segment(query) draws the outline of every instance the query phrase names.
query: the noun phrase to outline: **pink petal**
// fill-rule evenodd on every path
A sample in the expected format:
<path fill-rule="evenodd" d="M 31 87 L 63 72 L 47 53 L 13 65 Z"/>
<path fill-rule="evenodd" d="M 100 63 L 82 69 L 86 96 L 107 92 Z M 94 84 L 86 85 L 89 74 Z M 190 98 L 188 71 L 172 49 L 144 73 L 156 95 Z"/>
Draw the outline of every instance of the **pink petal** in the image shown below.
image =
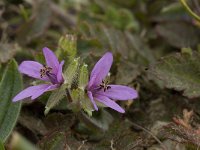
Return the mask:
<path fill-rule="evenodd" d="M 113 58 L 112 53 L 108 52 L 105 54 L 104 54 L 102 58 L 97 62 L 92 71 L 90 75 L 90 80 L 88 85 L 88 89 L 89 88 L 96 85 L 100 84 L 104 78 L 108 75 L 110 69 L 113 61 Z"/>
<path fill-rule="evenodd" d="M 32 96 L 39 91 L 42 91 L 51 85 L 47 84 L 40 84 L 42 85 L 32 86 L 27 88 L 22 91 L 15 96 L 12 101 L 15 102 L 20 100 L 24 100 L 22 99 L 30 97 Z"/>
<path fill-rule="evenodd" d="M 48 91 L 51 91 L 57 89 L 59 85 L 56 84 L 52 85 L 49 84 L 49 85 L 42 89 L 37 91 L 32 95 L 31 99 L 33 100 L 40 96 L 44 93 Z"/>
<path fill-rule="evenodd" d="M 44 54 L 47 66 L 52 68 L 52 73 L 57 74 L 59 66 L 59 62 L 56 56 L 51 50 L 46 47 L 44 48 L 43 49 L 43 54 Z"/>
<path fill-rule="evenodd" d="M 61 83 L 63 82 L 62 69 L 64 62 L 65 61 L 62 61 L 59 66 L 57 76 L 57 80 L 60 84 Z"/>
<path fill-rule="evenodd" d="M 95 100 L 97 100 L 107 106 L 121 113 L 124 113 L 125 112 L 123 108 L 122 108 L 114 101 L 105 96 L 101 95 L 95 95 Z"/>
<path fill-rule="evenodd" d="M 105 92 L 102 90 L 98 92 L 98 94 L 106 96 L 110 98 L 110 99 L 117 100 L 127 100 L 134 99 L 138 97 L 138 92 L 132 88 L 128 87 L 129 86 L 115 85 L 109 85 L 111 88 L 105 91 Z"/>
<path fill-rule="evenodd" d="M 95 102 L 93 97 L 92 92 L 88 91 L 87 94 L 88 92 L 88 97 L 89 97 L 93 105 L 95 110 L 98 110 L 98 108 Z"/>
<path fill-rule="evenodd" d="M 23 61 L 19 66 L 19 70 L 20 72 L 29 76 L 35 78 L 42 80 L 48 81 L 50 80 L 46 77 L 41 78 L 40 75 L 40 69 L 44 68 L 43 67 L 43 65 L 35 61 Z"/>

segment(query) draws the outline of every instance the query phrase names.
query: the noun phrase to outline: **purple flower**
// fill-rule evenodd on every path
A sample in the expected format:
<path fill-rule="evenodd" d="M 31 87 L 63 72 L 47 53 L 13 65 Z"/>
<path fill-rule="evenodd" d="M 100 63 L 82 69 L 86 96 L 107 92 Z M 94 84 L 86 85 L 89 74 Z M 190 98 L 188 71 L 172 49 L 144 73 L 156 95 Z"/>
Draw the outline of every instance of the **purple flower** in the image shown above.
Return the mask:
<path fill-rule="evenodd" d="M 57 89 L 63 82 L 64 80 L 62 74 L 62 69 L 64 62 L 63 60 L 60 64 L 54 53 L 49 49 L 45 47 L 44 49 L 43 47 L 43 53 L 45 57 L 46 63 L 46 65 L 43 65 L 35 61 L 24 61 L 20 64 L 19 69 L 20 72 L 34 78 L 42 80 L 48 82 L 47 84 L 42 84 L 34 86 L 31 86 L 25 89 L 15 96 L 12 101 L 15 102 L 23 99 L 29 97 L 33 100 L 40 96 L 41 95 L 45 92 Z"/>
<path fill-rule="evenodd" d="M 105 80 L 105 79 L 108 74 L 112 64 L 113 60 L 113 58 L 112 53 L 108 52 L 96 63 L 90 75 L 90 80 L 87 86 L 87 93 L 93 105 L 95 110 L 98 110 L 98 108 L 95 101 L 97 101 L 119 112 L 123 113 L 125 112 L 124 109 L 119 106 L 115 101 L 118 100 L 125 100 L 134 99 L 138 97 L 138 95 L 137 91 L 129 87 L 120 85 L 108 85 L 108 81 Z"/>

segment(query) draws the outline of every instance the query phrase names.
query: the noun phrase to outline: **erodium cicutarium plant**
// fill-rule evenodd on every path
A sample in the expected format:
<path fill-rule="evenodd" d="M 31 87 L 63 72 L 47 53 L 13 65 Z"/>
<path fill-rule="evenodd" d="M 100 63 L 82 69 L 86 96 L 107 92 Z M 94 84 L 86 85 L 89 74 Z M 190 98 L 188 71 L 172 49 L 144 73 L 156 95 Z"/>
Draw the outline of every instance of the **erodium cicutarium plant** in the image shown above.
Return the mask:
<path fill-rule="evenodd" d="M 107 77 L 113 61 L 113 56 L 111 52 L 107 52 L 96 64 L 91 72 L 89 81 L 85 88 L 86 94 L 89 98 L 93 106 L 94 110 L 98 111 L 98 105 L 100 101 L 104 106 L 109 107 L 121 113 L 125 112 L 123 108 L 119 106 L 116 102 L 118 100 L 124 101 L 125 100 L 130 100 L 138 98 L 138 92 L 134 89 L 127 86 L 119 85 L 108 84 Z M 49 49 L 45 47 L 43 49 L 43 53 L 46 61 L 46 65 L 43 65 L 38 62 L 34 61 L 23 61 L 19 66 L 19 70 L 21 73 L 37 79 L 45 81 L 46 83 L 34 86 L 31 86 L 25 89 L 15 96 L 12 101 L 14 102 L 22 100 L 29 97 L 33 100 L 35 99 L 47 91 L 51 91 L 57 89 L 62 85 L 69 84 L 66 80 L 65 83 L 62 72 L 62 66 L 63 68 L 64 61 L 59 62 L 55 54 Z M 66 90 L 70 95 L 72 89 L 66 86 Z M 70 70 L 64 73 L 70 74 Z M 78 73 L 73 72 L 76 74 L 71 76 L 74 76 Z M 56 96 L 54 99 L 56 100 Z"/>

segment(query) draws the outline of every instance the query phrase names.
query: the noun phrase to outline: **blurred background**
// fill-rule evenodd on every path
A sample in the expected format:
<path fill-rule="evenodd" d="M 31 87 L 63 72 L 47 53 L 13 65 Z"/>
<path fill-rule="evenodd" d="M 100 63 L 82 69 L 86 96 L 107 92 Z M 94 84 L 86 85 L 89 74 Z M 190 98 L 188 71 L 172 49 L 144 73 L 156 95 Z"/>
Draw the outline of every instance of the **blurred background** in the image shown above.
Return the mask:
<path fill-rule="evenodd" d="M 35 60 L 43 62 L 42 51 L 42 47 L 48 47 L 56 52 L 59 45 L 59 40 L 62 36 L 71 35 L 76 36 L 77 56 L 81 57 L 83 61 L 89 64 L 89 72 L 96 61 L 107 51 L 112 51 L 114 56 L 114 63 L 111 70 L 111 80 L 113 83 L 126 85 L 136 88 L 139 92 L 139 98 L 134 101 L 124 102 L 120 104 L 126 109 L 126 114 L 120 114 L 109 109 L 106 109 L 94 114 L 94 118 L 92 120 L 85 115 L 86 120 L 81 120 L 78 115 L 73 113 L 66 107 L 61 105 L 46 116 L 44 116 L 44 101 L 48 98 L 49 94 L 43 96 L 34 102 L 26 102 L 24 103 L 16 125 L 10 137 L 5 144 L 6 149 L 30 150 L 34 149 L 57 150 L 68 149 L 75 150 L 90 149 L 99 150 L 110 149 L 114 150 L 145 149 L 153 150 L 168 149 L 172 149 L 183 150 L 188 148 L 196 148 L 200 139 L 196 134 L 192 135 L 194 131 L 190 128 L 191 134 L 185 134 L 190 132 L 184 128 L 180 127 L 180 124 L 184 127 L 188 125 L 187 118 L 192 113 L 184 109 L 194 110 L 196 119 L 195 130 L 199 125 L 199 102 L 194 98 L 190 99 L 183 96 L 181 92 L 178 92 L 172 89 L 164 89 L 164 85 L 150 71 L 160 58 L 183 51 L 190 52 L 191 48 L 195 51 L 200 51 L 200 22 L 196 21 L 187 11 L 178 0 L 66 0 L 0 0 L 0 80 L 7 64 L 13 57 L 19 64 L 24 60 Z M 188 0 L 188 5 L 195 13 L 200 15 L 200 1 L 196 0 Z M 175 119 L 179 126 L 172 124 L 166 128 L 163 127 L 172 121 L 175 116 L 183 116 L 186 125 L 179 120 Z M 32 82 L 30 78 L 24 77 L 24 88 Z"/>

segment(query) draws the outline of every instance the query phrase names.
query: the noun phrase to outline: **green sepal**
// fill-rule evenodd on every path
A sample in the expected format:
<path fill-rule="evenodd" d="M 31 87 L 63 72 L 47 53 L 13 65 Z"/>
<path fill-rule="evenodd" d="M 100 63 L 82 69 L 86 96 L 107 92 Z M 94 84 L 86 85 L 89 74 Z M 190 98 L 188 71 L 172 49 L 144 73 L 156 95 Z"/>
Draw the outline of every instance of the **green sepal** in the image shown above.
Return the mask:
<path fill-rule="evenodd" d="M 77 38 L 76 36 L 71 34 L 66 34 L 68 35 L 63 36 L 59 39 L 58 46 L 58 48 L 56 52 L 59 57 L 60 58 L 66 60 L 66 62 L 70 62 L 75 58 L 77 51 Z"/>
<path fill-rule="evenodd" d="M 80 100 L 82 96 L 82 95 L 81 91 L 83 90 L 77 89 L 73 89 L 70 93 L 70 94 L 72 101 L 68 106 L 68 109 L 70 109 L 74 112 L 76 112 L 80 111 L 81 107 L 80 104 Z"/>
<path fill-rule="evenodd" d="M 83 64 L 80 70 L 79 81 L 78 87 L 83 90 L 84 90 L 86 86 L 88 83 L 88 67 L 87 69 L 88 65 L 87 64 Z"/>
<path fill-rule="evenodd" d="M 66 84 L 62 84 L 59 88 L 54 91 L 53 91 L 48 100 L 46 104 L 44 114 L 47 115 L 50 110 L 51 109 L 57 105 L 66 95 L 66 90 L 67 86 Z"/>
<path fill-rule="evenodd" d="M 68 86 L 68 88 L 71 88 L 71 86 L 74 80 L 78 73 L 77 72 L 79 65 L 79 59 L 81 58 L 77 58 L 73 60 L 69 66 L 68 66 L 63 75 L 64 76 L 65 84 L 69 85 Z"/>
<path fill-rule="evenodd" d="M 84 90 L 80 89 L 80 88 L 76 89 L 75 89 L 71 91 L 71 95 L 72 101 L 68 106 L 68 108 L 72 110 L 73 112 L 77 112 L 81 110 L 82 109 L 90 116 L 92 116 L 92 112 L 94 109 L 90 100 Z"/>
<path fill-rule="evenodd" d="M 91 117 L 92 115 L 93 110 L 94 112 L 94 108 L 90 100 L 86 94 L 84 97 L 85 98 L 81 100 L 81 105 L 85 113 L 86 111 L 87 115 Z"/>

